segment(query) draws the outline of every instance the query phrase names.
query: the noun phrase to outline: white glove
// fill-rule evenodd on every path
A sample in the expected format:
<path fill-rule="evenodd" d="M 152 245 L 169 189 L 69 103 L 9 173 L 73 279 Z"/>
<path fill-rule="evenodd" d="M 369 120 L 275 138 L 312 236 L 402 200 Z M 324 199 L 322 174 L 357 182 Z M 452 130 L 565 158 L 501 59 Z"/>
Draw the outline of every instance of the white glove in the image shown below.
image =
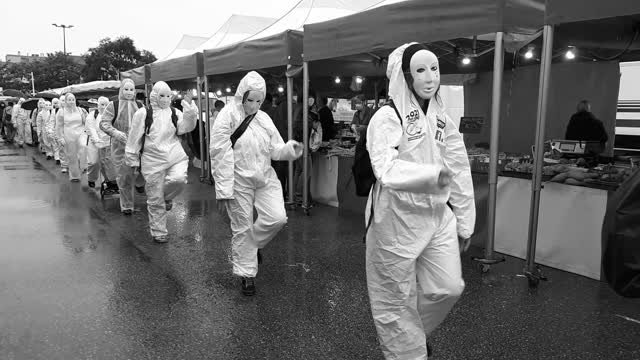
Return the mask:
<path fill-rule="evenodd" d="M 115 139 L 123 143 L 126 143 L 128 138 L 126 134 L 118 131 L 114 136 Z"/>

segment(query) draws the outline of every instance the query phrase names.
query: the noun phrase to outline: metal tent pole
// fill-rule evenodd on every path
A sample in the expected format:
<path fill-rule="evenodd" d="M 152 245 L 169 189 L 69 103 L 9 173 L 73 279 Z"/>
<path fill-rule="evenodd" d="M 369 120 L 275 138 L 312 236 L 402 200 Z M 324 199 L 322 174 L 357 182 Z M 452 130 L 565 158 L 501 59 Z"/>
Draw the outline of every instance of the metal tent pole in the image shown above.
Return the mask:
<path fill-rule="evenodd" d="M 492 98 L 490 145 L 489 179 L 488 180 L 489 187 L 488 210 L 487 220 L 488 224 L 488 232 L 484 252 L 484 258 L 474 258 L 474 260 L 479 262 L 481 267 L 481 271 L 485 272 L 489 271 L 491 265 L 504 261 L 504 257 L 494 258 L 495 223 L 497 192 L 498 164 L 499 158 L 499 141 L 501 108 L 502 88 L 504 65 L 504 32 L 497 32 L 495 40 Z"/>
<path fill-rule="evenodd" d="M 210 151 L 210 135 L 211 125 L 210 112 L 209 89 L 208 79 L 207 75 L 204 75 L 204 88 L 206 100 L 205 103 L 205 117 L 206 121 L 204 134 L 205 132 L 205 150 L 203 160 L 206 164 L 206 165 L 202 167 L 207 169 L 207 177 L 211 186 L 214 183 L 213 178 L 211 166 Z"/>
<path fill-rule="evenodd" d="M 309 89 L 309 80 L 308 63 L 306 60 L 303 64 L 303 125 L 303 144 L 304 148 L 303 153 L 303 172 L 302 170 L 303 177 L 302 181 L 303 189 L 303 207 L 305 214 L 309 215 L 310 211 L 309 200 L 309 184 L 307 180 L 308 179 L 309 149 L 308 147 L 309 143 L 308 115 L 309 109 L 308 103 Z"/>
<path fill-rule="evenodd" d="M 201 119 L 202 113 L 202 98 L 201 94 L 202 90 L 201 85 L 201 79 L 200 75 L 196 79 L 197 98 L 198 104 L 198 111 L 201 113 L 198 116 L 199 142 L 200 140 L 200 158 L 201 162 L 200 171 L 200 181 L 202 182 L 205 176 L 204 159 L 204 130 L 202 118 Z"/>
<path fill-rule="evenodd" d="M 288 76 L 287 77 L 287 121 L 288 140 L 293 140 L 293 78 Z M 288 179 L 287 183 L 288 189 L 288 203 L 290 207 L 293 207 L 295 203 L 295 191 L 293 182 L 294 174 L 293 161 L 288 161 Z"/>
<path fill-rule="evenodd" d="M 547 103 L 550 80 L 550 74 L 552 59 L 554 30 L 552 25 L 545 25 L 543 35 L 543 48 L 540 75 L 540 82 L 538 99 L 537 120 L 535 150 L 530 213 L 525 274 L 529 281 L 529 285 L 534 287 L 538 285 L 539 281 L 546 279 L 535 265 L 535 259 L 537 232 L 539 217 L 539 208 L 541 196 L 542 182 L 542 174 L 544 155 L 545 132 L 547 116 Z"/>

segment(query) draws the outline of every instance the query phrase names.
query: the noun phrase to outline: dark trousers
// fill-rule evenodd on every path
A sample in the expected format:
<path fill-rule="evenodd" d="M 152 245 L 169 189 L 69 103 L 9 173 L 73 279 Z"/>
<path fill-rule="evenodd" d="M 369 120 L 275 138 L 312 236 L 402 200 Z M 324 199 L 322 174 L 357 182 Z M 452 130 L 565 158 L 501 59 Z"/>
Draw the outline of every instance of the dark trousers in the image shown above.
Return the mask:
<path fill-rule="evenodd" d="M 287 186 L 288 182 L 288 161 L 272 161 L 271 163 L 282 186 L 283 194 L 284 199 L 287 199 L 286 195 L 288 190 Z"/>

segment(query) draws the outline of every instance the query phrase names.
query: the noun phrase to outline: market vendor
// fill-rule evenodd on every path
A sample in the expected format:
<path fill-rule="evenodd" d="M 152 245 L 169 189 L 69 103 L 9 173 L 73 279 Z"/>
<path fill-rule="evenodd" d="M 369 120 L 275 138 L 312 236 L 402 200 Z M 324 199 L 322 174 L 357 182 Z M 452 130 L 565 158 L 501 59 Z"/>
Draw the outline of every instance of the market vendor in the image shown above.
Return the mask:
<path fill-rule="evenodd" d="M 605 145 L 608 140 L 608 135 L 601 120 L 597 119 L 591 111 L 590 103 L 586 100 L 581 100 L 577 106 L 577 111 L 571 118 L 567 127 L 565 139 L 567 140 L 586 141 L 593 141 L 600 142 L 602 151 L 604 150 Z"/>
<path fill-rule="evenodd" d="M 370 120 L 374 113 L 374 110 L 366 106 L 364 95 L 357 95 L 353 100 L 356 111 L 354 114 L 353 119 L 351 123 L 351 127 L 355 133 L 361 134 L 365 131 L 368 125 Z"/>

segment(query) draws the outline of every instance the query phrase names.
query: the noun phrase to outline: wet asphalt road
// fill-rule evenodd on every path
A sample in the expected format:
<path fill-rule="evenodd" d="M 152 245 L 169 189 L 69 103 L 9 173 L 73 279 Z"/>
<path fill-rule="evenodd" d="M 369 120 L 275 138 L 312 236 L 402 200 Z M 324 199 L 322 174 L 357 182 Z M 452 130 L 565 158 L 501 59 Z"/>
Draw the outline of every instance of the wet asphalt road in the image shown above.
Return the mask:
<path fill-rule="evenodd" d="M 238 280 L 231 275 L 229 242 L 230 232 L 227 223 L 216 214 L 213 187 L 198 182 L 198 169 L 192 171 L 187 191 L 176 200 L 167 225 L 174 235 L 166 246 L 150 242 L 144 196 L 136 200 L 138 211 L 132 218 L 120 215 L 117 199 L 103 200 L 86 186 L 86 177 L 81 184 L 70 183 L 53 161 L 47 161 L 32 148 L 22 149 L 0 142 L 0 359 L 382 359 L 368 305 L 364 268 L 361 217 L 329 207 L 315 207 L 310 218 L 297 211 L 289 212 L 289 224 L 267 248 L 257 279 L 258 295 L 249 299 L 240 294 Z M 436 359 L 640 359 L 640 300 L 624 299 L 614 294 L 606 284 L 548 268 L 544 270 L 551 280 L 532 291 L 520 276 L 522 261 L 512 258 L 483 275 L 473 265 L 468 255 L 464 255 L 465 293 L 444 324 L 431 337 Z"/>

